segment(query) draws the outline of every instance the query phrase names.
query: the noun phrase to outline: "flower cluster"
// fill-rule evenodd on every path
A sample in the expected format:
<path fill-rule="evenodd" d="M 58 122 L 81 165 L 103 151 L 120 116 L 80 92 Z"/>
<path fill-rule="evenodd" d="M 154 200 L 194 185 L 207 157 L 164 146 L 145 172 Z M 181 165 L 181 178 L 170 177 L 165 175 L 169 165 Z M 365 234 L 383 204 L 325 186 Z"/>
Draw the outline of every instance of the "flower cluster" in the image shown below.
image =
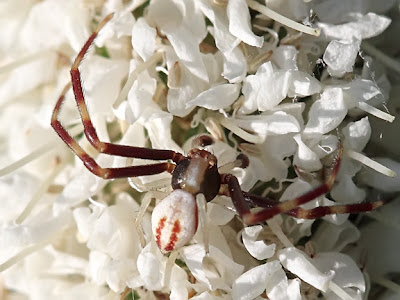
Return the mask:
<path fill-rule="evenodd" d="M 395 299 L 400 289 L 386 274 L 400 272 L 400 264 L 394 262 L 399 224 L 395 222 L 399 204 L 395 202 L 370 215 L 379 222 L 350 221 L 348 214 L 328 215 L 317 221 L 278 216 L 260 225 L 244 227 L 229 197 L 218 196 L 201 208 L 197 233 L 189 244 L 167 255 L 158 250 L 151 228 L 151 211 L 171 190 L 169 173 L 109 181 L 96 177 L 70 151 L 49 125 L 55 102 L 70 78 L 69 73 L 73 60 L 99 22 L 112 11 L 116 13 L 100 32 L 80 68 L 89 113 L 100 140 L 133 146 L 172 150 L 185 154 L 191 149 L 193 139 L 200 134 L 209 134 L 216 142 L 205 148 L 217 157 L 219 169 L 237 175 L 242 189 L 283 201 L 292 199 L 320 185 L 342 140 L 344 152 L 336 183 L 328 196 L 321 196 L 304 205 L 304 209 L 377 200 L 379 196 L 375 191 L 395 193 L 400 191 L 400 165 L 394 158 L 390 141 L 384 157 L 373 160 L 362 152 L 374 134 L 370 122 L 393 123 L 392 109 L 386 109 L 391 89 L 398 90 L 400 65 L 391 49 L 397 45 L 385 34 L 398 35 L 398 22 L 387 17 L 399 13 L 394 0 L 375 3 L 359 0 L 281 1 L 229 0 L 128 0 L 5 0 L 0 5 L 0 121 L 3 129 L 0 133 L 0 193 L 2 201 L 0 219 L 0 299 L 68 299 L 255 299 L 365 299 L 370 292 L 386 286 L 382 299 Z M 88 154 L 104 167 L 119 167 L 152 163 L 146 160 L 116 157 L 97 153 L 85 138 L 73 93 L 69 91 L 59 119 Z M 243 170 L 232 163 L 241 151 L 249 157 L 249 166 Z M 389 254 L 379 261 L 386 249 Z"/>

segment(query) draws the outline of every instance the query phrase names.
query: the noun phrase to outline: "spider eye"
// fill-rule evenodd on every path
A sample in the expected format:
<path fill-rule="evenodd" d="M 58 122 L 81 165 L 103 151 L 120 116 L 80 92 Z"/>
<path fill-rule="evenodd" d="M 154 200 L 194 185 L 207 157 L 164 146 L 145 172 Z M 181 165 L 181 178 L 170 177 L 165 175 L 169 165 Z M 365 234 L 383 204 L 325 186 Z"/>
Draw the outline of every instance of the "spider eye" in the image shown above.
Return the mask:
<path fill-rule="evenodd" d="M 170 252 L 183 246 L 191 240 L 197 230 L 198 218 L 198 213 L 195 198 L 193 195 L 183 190 L 174 190 L 155 207 L 152 214 L 152 228 L 155 239 L 158 246 L 163 252 Z"/>

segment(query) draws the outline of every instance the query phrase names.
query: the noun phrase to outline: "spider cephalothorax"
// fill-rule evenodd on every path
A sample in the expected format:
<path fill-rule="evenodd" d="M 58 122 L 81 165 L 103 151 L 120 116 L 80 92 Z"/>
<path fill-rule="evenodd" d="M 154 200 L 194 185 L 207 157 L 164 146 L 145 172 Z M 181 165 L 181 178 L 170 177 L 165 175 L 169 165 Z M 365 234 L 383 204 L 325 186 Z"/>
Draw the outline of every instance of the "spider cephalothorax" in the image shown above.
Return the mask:
<path fill-rule="evenodd" d="M 220 185 L 220 175 L 218 170 L 216 157 L 208 151 L 195 148 L 191 150 L 188 154 L 186 159 L 179 162 L 172 174 L 172 185 L 173 189 L 182 189 L 194 195 L 201 193 L 205 196 L 206 200 L 210 201 L 218 194 Z"/>
<path fill-rule="evenodd" d="M 105 179 L 132 177 L 158 174 L 164 172 L 172 173 L 172 186 L 174 190 L 155 207 L 152 216 L 152 226 L 155 239 L 161 250 L 168 252 L 183 246 L 191 240 L 198 227 L 198 210 L 196 199 L 197 194 L 203 194 L 208 202 L 219 194 L 231 197 L 238 214 L 246 225 L 256 224 L 268 220 L 276 215 L 284 213 L 295 217 L 314 219 L 330 214 L 359 212 L 372 210 L 382 205 L 383 201 L 348 205 L 324 206 L 306 210 L 300 206 L 328 192 L 332 188 L 339 168 L 342 155 L 342 146 L 339 142 L 336 158 L 333 161 L 331 174 L 321 185 L 298 197 L 284 202 L 278 202 L 242 191 L 238 180 L 234 175 L 227 173 L 219 174 L 216 157 L 208 151 L 196 148 L 190 151 L 187 156 L 171 150 L 153 149 L 114 144 L 100 141 L 90 118 L 84 97 L 79 68 L 84 56 L 93 42 L 101 28 L 113 17 L 111 13 L 101 22 L 96 30 L 89 38 L 77 56 L 71 68 L 72 87 L 84 128 L 84 133 L 91 145 L 101 153 L 117 156 L 164 161 L 148 165 L 130 166 L 119 168 L 104 168 L 98 165 L 69 134 L 58 119 L 59 112 L 70 84 L 65 87 L 55 106 L 52 117 L 51 124 L 54 129 L 63 140 L 74 152 L 92 173 Z M 248 165 L 248 160 L 245 155 L 239 154 L 236 166 L 244 168 Z M 198 147 L 202 147 L 213 142 L 209 137 L 205 136 L 197 140 Z M 254 213 L 250 210 L 251 206 L 258 206 L 264 208 Z"/>

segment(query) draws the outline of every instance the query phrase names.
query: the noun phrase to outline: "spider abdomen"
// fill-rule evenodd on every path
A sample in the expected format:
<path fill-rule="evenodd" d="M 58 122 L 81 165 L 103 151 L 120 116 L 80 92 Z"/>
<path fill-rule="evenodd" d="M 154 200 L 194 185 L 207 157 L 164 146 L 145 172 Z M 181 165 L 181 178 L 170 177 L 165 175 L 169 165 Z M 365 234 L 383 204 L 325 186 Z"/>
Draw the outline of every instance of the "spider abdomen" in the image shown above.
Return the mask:
<path fill-rule="evenodd" d="M 174 190 L 155 207 L 152 214 L 152 230 L 157 244 L 160 249 L 165 252 L 170 252 L 183 246 L 189 242 L 196 232 L 198 221 L 198 211 L 195 196 L 183 190 Z"/>

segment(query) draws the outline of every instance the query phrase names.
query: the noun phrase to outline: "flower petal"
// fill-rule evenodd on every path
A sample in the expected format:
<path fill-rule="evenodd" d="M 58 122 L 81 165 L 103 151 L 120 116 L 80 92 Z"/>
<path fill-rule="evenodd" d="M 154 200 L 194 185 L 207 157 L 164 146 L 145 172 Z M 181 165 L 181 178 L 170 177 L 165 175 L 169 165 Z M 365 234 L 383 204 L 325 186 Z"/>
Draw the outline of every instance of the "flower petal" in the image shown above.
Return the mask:
<path fill-rule="evenodd" d="M 40 2 L 33 6 L 19 34 L 19 39 L 24 45 L 26 49 L 35 50 L 40 50 L 53 48 L 57 48 L 65 42 L 72 47 L 77 54 L 84 43 L 89 36 L 88 23 L 88 10 L 76 0 L 61 2 L 54 0 Z"/>
<path fill-rule="evenodd" d="M 317 93 L 321 90 L 321 85 L 315 78 L 304 72 L 293 70 L 275 70 L 271 62 L 266 62 L 259 67 L 255 75 L 250 75 L 245 78 L 242 90 L 242 92 L 245 97 L 245 101 L 243 105 L 239 110 L 239 113 L 247 114 L 255 111 L 256 110 L 264 111 L 272 109 L 277 106 L 280 102 L 288 96 L 292 98 L 296 96 L 303 97 Z"/>
<path fill-rule="evenodd" d="M 227 289 L 240 274 L 242 274 L 244 267 L 236 263 L 217 248 L 210 245 L 209 254 L 206 256 L 204 245 L 198 244 L 185 247 L 180 250 L 181 255 L 190 271 L 197 280 L 207 285 L 209 289 L 214 290 L 218 288 Z M 212 268 L 210 270 L 210 263 Z"/>
<path fill-rule="evenodd" d="M 333 270 L 335 274 L 333 281 L 341 287 L 344 288 L 353 287 L 358 288 L 361 292 L 365 292 L 365 282 L 364 277 L 357 265 L 351 257 L 345 254 L 336 252 L 329 252 L 325 253 L 317 253 L 313 259 L 313 264 L 317 267 L 319 271 L 323 273 L 327 273 Z"/>
<path fill-rule="evenodd" d="M 297 70 L 298 70 L 297 63 L 297 57 L 298 51 L 295 46 L 289 45 L 284 45 L 277 47 L 273 52 L 271 59 L 280 69 Z"/>
<path fill-rule="evenodd" d="M 304 72 L 295 70 L 291 70 L 290 73 L 291 77 L 291 81 L 288 92 L 288 97 L 304 97 L 308 96 L 313 95 L 320 92 L 322 88 L 320 82 L 310 75 Z"/>
<path fill-rule="evenodd" d="M 324 61 L 328 67 L 328 71 L 331 76 L 338 77 L 342 77 L 345 73 L 354 71 L 353 70 L 354 63 L 360 49 L 361 40 L 353 39 L 352 41 L 344 40 L 339 41 L 335 40 L 331 41 L 328 45 L 323 56 Z"/>
<path fill-rule="evenodd" d="M 257 98 L 258 110 L 263 111 L 274 108 L 277 105 L 285 98 L 289 89 L 290 81 L 290 73 L 286 72 L 278 71 L 272 77 L 268 78 L 268 81 L 264 82 L 259 82 L 260 86 L 260 90 L 256 91 L 258 97 Z"/>
<path fill-rule="evenodd" d="M 234 1 L 229 1 L 227 8 L 227 13 L 229 21 L 229 29 L 230 33 L 238 38 L 243 41 L 243 42 L 252 46 L 261 47 L 263 43 L 263 37 L 256 36 L 252 31 L 250 25 L 250 16 L 249 9 L 247 5 L 245 0 L 236 0 Z"/>
<path fill-rule="evenodd" d="M 141 57 L 145 62 L 153 55 L 155 48 L 156 33 L 156 29 L 148 25 L 145 18 L 139 18 L 132 28 L 132 45 L 134 49 Z"/>
<path fill-rule="evenodd" d="M 279 259 L 284 267 L 291 272 L 309 284 L 322 291 L 327 291 L 330 280 L 331 281 L 335 274 L 332 270 L 324 273 L 320 272 L 314 265 L 310 258 L 309 258 L 302 252 L 296 248 L 286 248 L 279 251 L 278 254 Z"/>
<path fill-rule="evenodd" d="M 237 83 L 242 82 L 246 75 L 248 67 L 247 66 L 247 62 L 242 51 L 241 51 L 239 47 L 235 47 L 232 51 L 223 52 L 223 69 L 222 76 L 226 79 L 231 83 Z"/>
<path fill-rule="evenodd" d="M 187 103 L 186 104 L 185 108 L 190 108 L 196 106 L 204 107 L 211 110 L 216 110 L 225 108 L 232 104 L 238 98 L 240 90 L 240 84 L 220 84 L 209 89 L 199 94 L 198 96 Z"/>
<path fill-rule="evenodd" d="M 318 134 L 324 134 L 334 129 L 342 122 L 346 115 L 348 110 L 343 98 L 343 93 L 342 89 L 338 88 L 327 88 L 322 94 L 319 100 L 316 101 L 312 106 L 309 113 L 309 120 L 305 128 L 303 133 L 307 136 Z"/>
<path fill-rule="evenodd" d="M 252 256 L 259 260 L 263 260 L 269 258 L 273 256 L 275 251 L 276 245 L 274 244 L 267 245 L 264 241 L 256 241 L 259 234 L 264 228 L 260 225 L 256 225 L 258 226 L 246 227 L 242 233 L 243 244 Z"/>
<path fill-rule="evenodd" d="M 343 37 L 349 38 L 355 37 L 361 39 L 365 39 L 373 37 L 383 32 L 389 25 L 391 21 L 388 17 L 384 16 L 380 16 L 374 13 L 369 13 L 363 16 L 358 16 L 356 20 L 352 22 L 347 23 L 340 25 L 334 25 L 323 23 L 318 23 L 318 26 L 321 30 L 321 37 L 330 40 L 334 39 L 339 40 L 343 39 Z"/>
<path fill-rule="evenodd" d="M 207 71 L 203 62 L 199 46 L 200 42 L 204 39 L 207 33 L 204 18 L 199 9 L 195 7 L 195 3 L 191 1 L 165 0 L 156 0 L 150 2 L 147 18 L 151 19 L 155 22 L 158 29 L 167 36 L 170 43 L 181 61 L 193 75 L 205 81 L 208 81 Z"/>
<path fill-rule="evenodd" d="M 273 277 L 268 283 L 266 289 L 266 293 L 269 299 L 274 300 L 301 300 L 300 285 L 300 279 L 288 280 L 285 271 L 282 269 L 280 269 L 275 272 Z"/>
<path fill-rule="evenodd" d="M 228 18 L 226 8 L 214 3 L 207 0 L 199 0 L 198 3 L 199 7 L 204 14 L 210 21 L 213 25 L 213 34 L 217 48 L 224 53 L 228 53 L 232 51 L 237 45 L 240 41 L 234 36 L 229 32 Z"/>
<path fill-rule="evenodd" d="M 269 135 L 284 135 L 290 133 L 295 133 L 300 131 L 300 126 L 296 118 L 282 111 L 278 111 L 271 114 L 269 113 L 253 116 L 254 115 L 246 116 L 238 116 L 234 119 L 231 119 L 233 123 L 237 125 L 237 126 L 250 132 L 253 132 L 260 136 L 265 138 Z"/>
<path fill-rule="evenodd" d="M 345 137 L 345 139 L 343 143 L 345 148 L 349 148 L 355 151 L 362 151 L 367 144 L 371 136 L 371 128 L 368 117 L 365 117 L 360 120 L 355 122 L 351 122 L 344 127 L 342 131 Z"/>
<path fill-rule="evenodd" d="M 282 268 L 278 261 L 274 261 L 255 267 L 246 272 L 236 279 L 232 286 L 232 298 L 235 299 L 247 300 L 251 300 L 255 298 L 263 293 L 269 281 L 273 279 L 274 274 Z"/>
<path fill-rule="evenodd" d="M 151 244 L 149 243 L 143 250 L 139 255 L 137 261 L 137 268 L 139 272 L 144 285 L 147 289 L 152 290 L 160 290 L 163 286 L 164 272 L 160 271 L 164 269 L 164 267 L 162 263 L 154 253 L 150 250 Z"/>
<path fill-rule="evenodd" d="M 301 169 L 312 172 L 315 171 L 320 170 L 322 167 L 322 163 L 321 163 L 319 158 L 316 153 L 311 150 L 302 140 L 300 134 L 298 134 L 293 137 L 298 145 L 298 149 L 294 157 L 293 164 L 297 166 Z"/>

